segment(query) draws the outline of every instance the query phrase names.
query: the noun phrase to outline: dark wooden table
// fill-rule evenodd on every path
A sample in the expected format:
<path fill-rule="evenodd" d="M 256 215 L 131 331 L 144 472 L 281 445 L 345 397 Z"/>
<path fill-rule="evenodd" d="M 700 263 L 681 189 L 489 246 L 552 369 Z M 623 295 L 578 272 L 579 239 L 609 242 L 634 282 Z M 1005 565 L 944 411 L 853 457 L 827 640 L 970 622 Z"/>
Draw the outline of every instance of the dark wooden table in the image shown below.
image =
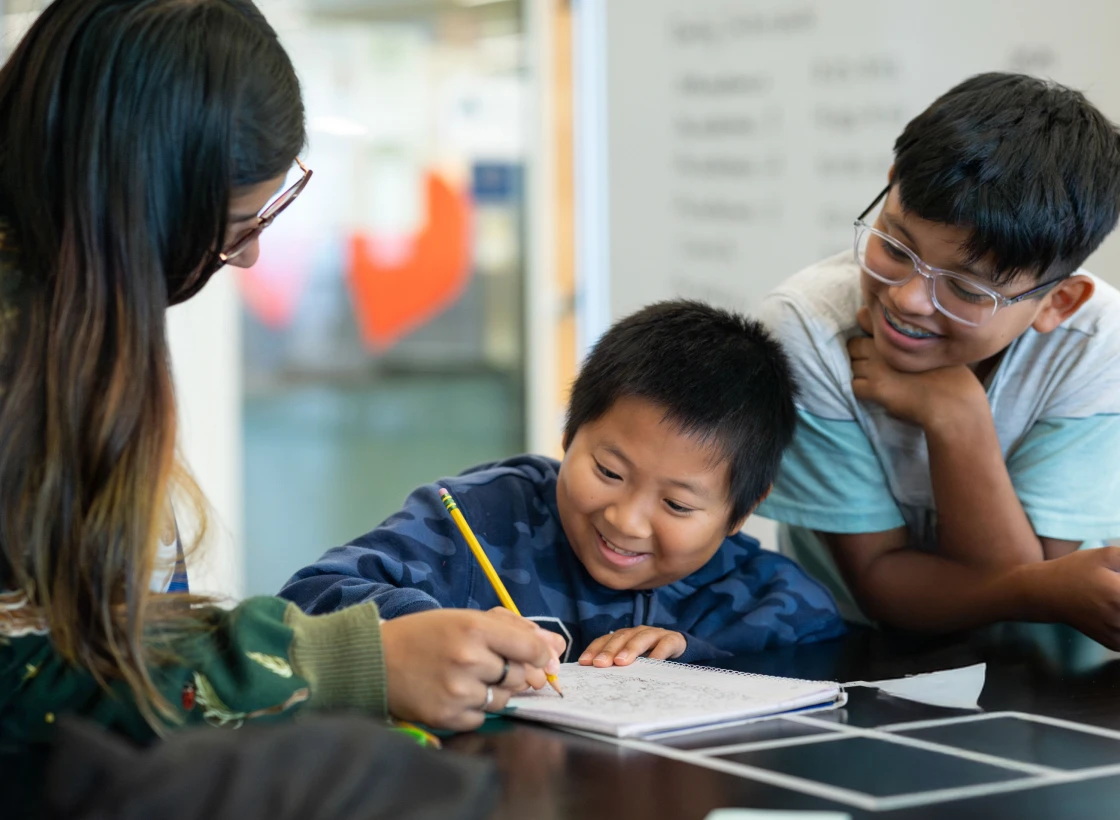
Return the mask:
<path fill-rule="evenodd" d="M 855 688 L 843 710 L 816 715 L 819 726 L 782 719 L 675 741 L 662 753 L 509 720 L 490 721 L 483 732 L 450 738 L 447 748 L 494 759 L 505 782 L 497 818 L 609 820 L 636 817 L 701 820 L 713 809 L 735 807 L 840 811 L 858 817 L 923 818 L 1120 818 L 1120 658 L 1069 628 L 1047 625 L 1003 625 L 969 635 L 934 640 L 884 634 L 858 627 L 839 641 L 747 656 L 723 665 L 737 670 L 811 679 L 874 681 L 986 662 L 987 673 L 978 713 L 934 707 L 885 696 L 876 690 Z M 731 772 L 696 763 L 694 749 L 744 744 L 747 749 L 710 758 L 733 763 Z M 920 742 L 907 745 L 877 736 L 881 728 L 933 720 L 934 726 L 898 732 Z M 789 788 L 743 774 L 747 767 L 819 787 Z M 963 756 L 938 750 L 965 749 Z"/>

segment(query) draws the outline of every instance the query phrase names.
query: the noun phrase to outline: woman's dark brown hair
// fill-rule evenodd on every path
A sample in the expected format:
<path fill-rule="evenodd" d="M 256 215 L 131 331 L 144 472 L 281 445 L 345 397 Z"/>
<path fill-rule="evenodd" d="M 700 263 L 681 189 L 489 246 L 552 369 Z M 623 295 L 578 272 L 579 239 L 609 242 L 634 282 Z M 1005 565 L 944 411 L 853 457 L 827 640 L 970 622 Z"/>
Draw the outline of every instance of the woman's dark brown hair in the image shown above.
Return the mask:
<path fill-rule="evenodd" d="M 4 227 L 0 293 L 5 321 L 0 349 L 0 589 L 22 591 L 47 623 L 56 651 L 103 681 L 126 681 L 150 721 L 163 704 L 150 679 L 144 629 L 170 612 L 190 613 L 172 598 L 148 594 L 154 558 L 177 469 L 175 400 L 166 337 L 165 310 L 199 291 L 216 268 L 232 192 L 285 174 L 305 140 L 303 109 L 296 75 L 272 28 L 248 0 L 56 0 L 39 17 L 0 72 L 0 214 Z"/>

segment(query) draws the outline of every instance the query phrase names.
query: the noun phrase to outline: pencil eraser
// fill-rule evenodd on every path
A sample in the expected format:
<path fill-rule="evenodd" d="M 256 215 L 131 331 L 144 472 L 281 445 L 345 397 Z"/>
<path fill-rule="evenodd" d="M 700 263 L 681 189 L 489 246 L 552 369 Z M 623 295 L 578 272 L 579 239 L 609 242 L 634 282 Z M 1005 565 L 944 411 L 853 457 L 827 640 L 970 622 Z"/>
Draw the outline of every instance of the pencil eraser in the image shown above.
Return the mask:
<path fill-rule="evenodd" d="M 440 493 L 439 493 L 441 498 L 449 495 L 449 492 L 444 488 L 440 488 Z"/>

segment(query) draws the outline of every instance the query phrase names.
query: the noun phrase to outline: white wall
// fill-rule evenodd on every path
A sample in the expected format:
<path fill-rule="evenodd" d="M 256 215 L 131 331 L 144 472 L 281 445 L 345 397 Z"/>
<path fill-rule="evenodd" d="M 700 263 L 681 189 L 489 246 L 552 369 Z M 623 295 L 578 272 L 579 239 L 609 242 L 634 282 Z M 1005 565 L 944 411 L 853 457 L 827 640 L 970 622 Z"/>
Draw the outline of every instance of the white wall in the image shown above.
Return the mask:
<path fill-rule="evenodd" d="M 894 140 L 907 121 L 961 79 L 986 70 L 1017 70 L 1049 77 L 1080 89 L 1114 121 L 1120 120 L 1119 4 L 1106 0 L 1054 3 L 1017 0 L 943 0 L 937 4 L 888 1 L 758 0 L 749 3 L 724 0 L 582 0 L 584 6 L 601 6 L 606 19 L 605 70 L 598 79 L 606 96 L 606 146 L 609 176 L 600 179 L 608 205 L 610 315 L 617 318 L 657 298 L 689 294 L 751 311 L 772 287 L 807 264 L 851 245 L 853 221 L 885 184 Z M 1091 270 L 1120 285 L 1120 235 L 1114 235 L 1089 263 Z"/>
<path fill-rule="evenodd" d="M 556 276 L 557 171 L 555 159 L 554 78 L 554 41 L 553 14 L 546 0 L 527 0 L 523 7 L 529 92 L 526 96 L 527 103 L 526 212 L 525 295 L 524 299 L 525 357 L 525 406 L 527 447 L 530 452 L 552 452 L 560 436 L 561 420 L 557 410 L 557 352 L 554 329 L 561 311 L 555 284 Z"/>
<path fill-rule="evenodd" d="M 168 315 L 168 335 L 172 354 L 179 412 L 179 440 L 182 454 L 211 505 L 206 539 L 195 553 L 188 555 L 188 571 L 192 591 L 238 598 L 244 589 L 241 414 L 242 404 L 240 303 L 231 269 L 219 271 L 199 295 L 184 304 L 171 308 Z M 190 522 L 180 520 L 180 527 L 189 532 Z"/>

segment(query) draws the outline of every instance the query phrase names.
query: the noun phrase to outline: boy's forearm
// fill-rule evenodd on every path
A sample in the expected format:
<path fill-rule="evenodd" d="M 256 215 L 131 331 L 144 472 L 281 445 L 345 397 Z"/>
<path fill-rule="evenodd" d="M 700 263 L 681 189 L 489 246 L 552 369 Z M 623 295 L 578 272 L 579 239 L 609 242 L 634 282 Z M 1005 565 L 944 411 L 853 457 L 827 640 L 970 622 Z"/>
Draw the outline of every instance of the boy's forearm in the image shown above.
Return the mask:
<path fill-rule="evenodd" d="M 1041 593 L 1041 563 L 1001 569 L 983 569 L 962 564 L 941 556 L 908 549 L 902 549 L 883 554 L 866 569 L 855 589 L 861 605 L 873 619 L 894 627 L 919 632 L 948 632 L 979 627 L 1001 621 L 1035 621 L 1048 619 Z"/>
<path fill-rule="evenodd" d="M 931 479 L 937 513 L 938 547 L 944 556 L 975 567 L 1003 568 L 1044 560 L 1043 548 L 1019 500 L 1004 461 L 999 441 L 990 413 L 985 404 L 984 409 L 932 419 L 924 425 L 929 455 Z"/>
<path fill-rule="evenodd" d="M 414 588 L 400 588 L 388 583 L 340 574 L 315 574 L 303 569 L 304 576 L 292 581 L 281 590 L 279 596 L 291 601 L 309 614 L 325 614 L 370 601 L 375 603 L 387 619 L 430 609 L 440 608 L 440 603 L 428 593 Z"/>

